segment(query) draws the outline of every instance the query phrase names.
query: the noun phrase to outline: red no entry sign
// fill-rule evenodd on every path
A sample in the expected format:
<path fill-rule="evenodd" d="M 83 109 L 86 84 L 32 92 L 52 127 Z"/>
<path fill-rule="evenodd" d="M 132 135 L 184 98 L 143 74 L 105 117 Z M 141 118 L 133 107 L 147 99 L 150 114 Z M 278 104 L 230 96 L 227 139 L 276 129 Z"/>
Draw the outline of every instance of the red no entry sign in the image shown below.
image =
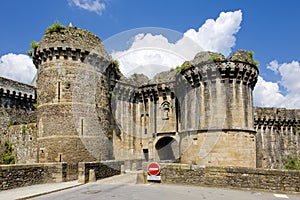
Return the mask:
<path fill-rule="evenodd" d="M 152 176 L 157 176 L 160 172 L 160 166 L 157 164 L 159 163 L 153 162 L 149 164 L 148 167 L 148 173 Z"/>

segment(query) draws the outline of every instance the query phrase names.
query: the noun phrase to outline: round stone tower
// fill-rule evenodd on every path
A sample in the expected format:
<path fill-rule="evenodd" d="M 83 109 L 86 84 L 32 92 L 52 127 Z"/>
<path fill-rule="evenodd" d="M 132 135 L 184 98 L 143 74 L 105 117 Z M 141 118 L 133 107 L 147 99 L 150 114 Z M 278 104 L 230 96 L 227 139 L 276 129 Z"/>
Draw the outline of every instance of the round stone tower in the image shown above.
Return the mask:
<path fill-rule="evenodd" d="M 113 62 L 106 52 L 99 38 L 93 34 L 87 31 L 73 27 L 66 27 L 56 24 L 48 28 L 45 34 L 34 51 L 33 56 L 33 60 L 38 72 L 37 82 L 38 124 L 38 128 L 39 162 L 67 162 L 73 164 L 83 161 L 91 161 L 112 159 L 112 146 L 110 124 L 110 117 L 109 100 L 107 96 L 109 92 L 108 80 L 106 74 L 106 68 Z"/>
<path fill-rule="evenodd" d="M 181 71 L 182 76 L 178 83 L 181 85 L 177 95 L 179 98 L 181 115 L 180 120 L 181 144 L 182 153 L 181 158 L 182 162 L 219 166 L 231 166 L 256 167 L 256 146 L 253 113 L 253 100 L 252 93 L 258 77 L 258 70 L 252 57 L 252 53 L 242 50 L 233 53 L 227 60 L 222 54 L 207 52 L 201 52 L 197 54 L 193 60 L 189 62 L 190 67 Z"/>

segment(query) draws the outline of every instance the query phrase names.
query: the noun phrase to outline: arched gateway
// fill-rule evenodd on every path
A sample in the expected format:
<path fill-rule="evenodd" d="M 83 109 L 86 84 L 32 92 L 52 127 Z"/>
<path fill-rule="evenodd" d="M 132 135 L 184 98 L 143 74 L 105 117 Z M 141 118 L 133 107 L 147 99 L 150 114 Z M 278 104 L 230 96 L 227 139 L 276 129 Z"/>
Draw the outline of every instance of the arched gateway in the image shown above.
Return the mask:
<path fill-rule="evenodd" d="M 179 145 L 177 141 L 173 138 L 168 136 L 169 137 L 164 137 L 158 140 L 155 146 L 155 148 L 157 152 L 158 158 L 160 161 L 164 161 L 168 160 L 170 161 L 174 161 L 178 160 L 179 156 Z"/>

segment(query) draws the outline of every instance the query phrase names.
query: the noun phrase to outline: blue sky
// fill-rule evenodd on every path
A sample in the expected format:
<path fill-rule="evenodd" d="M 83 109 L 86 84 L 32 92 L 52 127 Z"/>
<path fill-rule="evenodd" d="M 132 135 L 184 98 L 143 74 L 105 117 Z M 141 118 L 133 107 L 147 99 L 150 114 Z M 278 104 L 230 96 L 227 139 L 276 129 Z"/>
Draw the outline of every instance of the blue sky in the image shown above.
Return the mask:
<path fill-rule="evenodd" d="M 24 82 L 30 82 L 34 69 L 31 60 L 25 53 L 30 47 L 30 41 L 39 41 L 43 35 L 46 28 L 57 21 L 67 26 L 71 22 L 75 26 L 91 31 L 105 41 L 116 34 L 137 28 L 154 27 L 169 29 L 191 36 L 205 50 L 218 50 L 224 54 L 231 53 L 238 49 L 254 50 L 255 54 L 255 59 L 259 61 L 260 75 L 258 83 L 254 93 L 254 105 L 261 106 L 300 108 L 300 93 L 300 68 L 299 64 L 300 58 L 299 50 L 300 42 L 300 28 L 299 24 L 300 14 L 299 10 L 300 4 L 299 0 L 290 0 L 284 1 L 272 0 L 241 0 L 237 1 L 231 0 L 204 0 L 187 0 L 183 1 L 175 0 L 68 0 L 33 0 L 29 1 L 15 0 L 13 1 L 2 1 L 0 8 L 1 25 L 0 50 L 0 75 Z M 144 44 L 155 39 L 153 34 L 146 38 L 146 34 L 134 39 L 135 44 Z M 211 45 L 205 41 L 213 41 Z M 208 28 L 204 30 L 204 23 Z M 155 38 L 162 41 L 164 38 Z M 212 20 L 209 24 L 206 20 Z M 223 28 L 228 31 L 222 32 Z"/>

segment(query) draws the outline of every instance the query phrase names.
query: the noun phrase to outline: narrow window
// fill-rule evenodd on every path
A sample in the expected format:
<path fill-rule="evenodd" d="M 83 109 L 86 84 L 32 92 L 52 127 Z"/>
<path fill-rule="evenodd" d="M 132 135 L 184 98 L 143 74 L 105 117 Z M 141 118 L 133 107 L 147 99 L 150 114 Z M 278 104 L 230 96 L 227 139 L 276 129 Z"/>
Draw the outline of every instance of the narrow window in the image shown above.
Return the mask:
<path fill-rule="evenodd" d="M 83 127 L 83 119 L 81 119 L 81 135 L 83 135 L 83 130 L 84 132 Z"/>
<path fill-rule="evenodd" d="M 60 82 L 58 82 L 58 92 L 57 90 L 58 94 L 58 102 L 60 102 Z"/>

